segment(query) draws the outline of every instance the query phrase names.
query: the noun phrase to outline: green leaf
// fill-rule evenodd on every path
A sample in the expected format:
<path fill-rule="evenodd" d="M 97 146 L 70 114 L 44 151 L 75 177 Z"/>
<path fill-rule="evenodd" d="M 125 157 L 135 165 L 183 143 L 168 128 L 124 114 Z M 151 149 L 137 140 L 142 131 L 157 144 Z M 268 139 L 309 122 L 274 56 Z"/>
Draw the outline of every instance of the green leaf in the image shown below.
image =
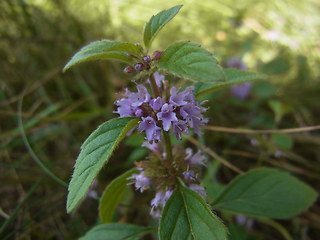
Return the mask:
<path fill-rule="evenodd" d="M 217 197 L 212 204 L 214 208 L 231 211 L 232 212 L 249 215 L 283 219 L 292 217 L 311 206 L 316 199 L 317 195 L 316 191 L 304 183 L 286 173 L 275 169 L 263 168 L 257 168 L 237 177 L 232 181 L 226 187 Z"/>
<path fill-rule="evenodd" d="M 278 147 L 288 150 L 292 148 L 293 144 L 293 141 L 291 137 L 287 135 L 281 134 L 272 134 L 271 139 Z"/>
<path fill-rule="evenodd" d="M 122 200 L 123 200 L 124 196 L 125 190 L 128 186 L 126 185 L 131 181 L 126 178 L 129 178 L 134 173 L 138 171 L 134 169 L 133 169 L 126 172 L 115 179 L 106 187 L 100 200 L 99 207 L 99 213 L 101 220 L 105 223 L 111 222 L 113 214 L 115 209 Z"/>
<path fill-rule="evenodd" d="M 127 52 L 137 56 L 141 55 L 141 49 L 134 44 L 130 43 L 124 43 L 103 39 L 105 40 L 97 41 L 93 42 L 85 46 L 78 51 L 65 66 L 63 70 L 64 71 L 77 64 L 84 62 L 101 59 L 113 59 L 121 61 L 128 63 L 133 63 L 134 59 L 126 55 Z"/>
<path fill-rule="evenodd" d="M 195 92 L 197 97 L 199 97 L 212 92 L 223 87 L 229 86 L 231 85 L 238 84 L 250 81 L 261 80 L 267 79 L 267 75 L 264 74 L 245 71 L 243 71 L 235 69 L 224 69 L 224 73 L 226 77 L 226 81 L 224 82 L 204 83 L 196 83 L 195 86 Z"/>
<path fill-rule="evenodd" d="M 68 213 L 76 207 L 85 195 L 92 182 L 100 170 L 107 161 L 118 144 L 133 127 L 137 125 L 138 119 L 130 117 L 123 118 L 118 118 L 110 120 L 100 125 L 86 140 L 81 147 L 81 151 L 76 161 L 74 172 L 68 188 L 69 192 L 67 200 L 67 211 Z"/>
<path fill-rule="evenodd" d="M 224 81 L 225 77 L 222 69 L 215 58 L 211 53 L 200 47 L 200 45 L 186 41 L 178 42 L 171 45 L 164 51 L 159 61 L 155 62 L 158 67 L 163 70 L 174 75 L 193 81 L 207 82 L 220 81 Z"/>
<path fill-rule="evenodd" d="M 188 188 L 181 186 L 179 186 L 174 192 L 167 202 L 165 206 L 160 220 L 159 231 L 159 240 L 176 240 L 201 240 L 205 239 L 216 240 L 223 240 L 227 239 L 227 230 L 221 221 L 212 212 L 204 200 L 199 195 Z"/>
<path fill-rule="evenodd" d="M 177 14 L 182 6 L 183 5 L 178 5 L 176 6 L 171 8 L 167 10 L 162 11 L 155 16 L 152 16 L 148 23 L 147 22 L 144 29 L 143 38 L 146 48 L 149 48 L 153 40 L 161 29 Z"/>
<path fill-rule="evenodd" d="M 80 240 L 136 240 L 143 235 L 149 232 L 152 228 L 133 225 L 127 224 L 113 223 L 109 223 L 111 224 L 104 224 L 98 225 L 94 227 L 89 231 L 87 232 L 85 236 L 81 237 Z"/>

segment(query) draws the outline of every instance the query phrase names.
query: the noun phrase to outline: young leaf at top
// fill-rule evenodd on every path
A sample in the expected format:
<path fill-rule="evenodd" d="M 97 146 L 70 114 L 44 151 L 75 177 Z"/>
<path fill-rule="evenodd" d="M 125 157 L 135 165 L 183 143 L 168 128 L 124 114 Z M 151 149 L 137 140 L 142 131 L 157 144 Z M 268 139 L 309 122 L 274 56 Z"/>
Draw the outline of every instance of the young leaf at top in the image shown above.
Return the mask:
<path fill-rule="evenodd" d="M 115 179 L 110 183 L 104 191 L 99 204 L 99 213 L 101 220 L 105 223 L 111 222 L 114 211 L 117 206 L 123 199 L 125 190 L 128 186 L 126 185 L 131 181 L 127 179 L 134 173 L 138 171 L 135 169 L 133 169 L 126 172 Z"/>
<path fill-rule="evenodd" d="M 203 83 L 198 82 L 194 85 L 195 89 L 196 96 L 199 97 L 212 92 L 223 87 L 229 86 L 235 84 L 240 84 L 245 82 L 259 80 L 263 80 L 267 79 L 267 75 L 261 73 L 257 73 L 245 71 L 234 69 L 224 69 L 224 73 L 226 77 L 226 81 L 224 82 Z"/>
<path fill-rule="evenodd" d="M 143 36 L 143 40 L 146 47 L 147 48 L 149 48 L 153 40 L 161 29 L 177 14 L 182 6 L 183 5 L 178 5 L 176 6 L 171 8 L 167 10 L 162 11 L 155 16 L 152 16 L 148 23 L 146 23 L 144 30 Z"/>
<path fill-rule="evenodd" d="M 76 161 L 73 175 L 68 188 L 69 192 L 67 200 L 67 211 L 68 213 L 76 207 L 82 199 L 98 173 L 103 166 L 108 160 L 115 148 L 130 130 L 137 125 L 138 119 L 130 117 L 123 118 L 118 118 L 110 120 L 100 125 L 85 141 L 81 147 L 81 151 Z"/>
<path fill-rule="evenodd" d="M 124 43 L 103 39 L 105 40 L 97 41 L 93 42 L 85 46 L 78 51 L 65 66 L 63 70 L 64 71 L 77 64 L 84 62 L 101 59 L 113 59 L 121 61 L 128 63 L 134 63 L 134 59 L 126 55 L 130 53 L 134 55 L 141 56 L 141 49 L 133 43 Z"/>
<path fill-rule="evenodd" d="M 94 227 L 89 231 L 87 232 L 85 236 L 81 237 L 80 240 L 137 240 L 142 236 L 152 230 L 152 228 L 148 227 L 143 227 L 129 224 L 111 223 L 109 224 L 104 224 L 98 225 Z"/>
<path fill-rule="evenodd" d="M 186 41 L 178 42 L 171 45 L 164 51 L 159 61 L 155 63 L 160 69 L 177 76 L 193 81 L 198 82 L 205 82 L 224 81 L 225 77 L 222 69 L 215 58 L 211 53 L 200 47 L 200 45 Z"/>
<path fill-rule="evenodd" d="M 275 169 L 261 168 L 257 168 L 237 177 L 227 185 L 224 189 L 216 198 L 212 204 L 214 208 L 233 212 L 248 215 L 283 219 L 292 217 L 311 206 L 317 197 L 317 192 L 304 183 L 284 172 Z"/>
<path fill-rule="evenodd" d="M 162 240 L 201 240 L 205 239 L 216 240 L 227 240 L 227 232 L 226 228 L 220 220 L 212 213 L 207 204 L 202 198 L 201 196 L 188 188 L 181 186 L 179 186 L 174 192 L 167 202 L 165 206 L 160 220 L 159 231 L 159 239 Z"/>

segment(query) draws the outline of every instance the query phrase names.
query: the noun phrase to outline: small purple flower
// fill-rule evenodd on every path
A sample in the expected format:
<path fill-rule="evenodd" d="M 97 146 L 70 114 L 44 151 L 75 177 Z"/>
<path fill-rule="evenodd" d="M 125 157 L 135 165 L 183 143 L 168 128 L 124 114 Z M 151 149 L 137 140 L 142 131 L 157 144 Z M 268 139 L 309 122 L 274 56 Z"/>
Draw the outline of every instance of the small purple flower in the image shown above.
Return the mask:
<path fill-rule="evenodd" d="M 178 121 L 178 120 L 175 113 L 173 112 L 174 110 L 173 106 L 169 104 L 166 103 L 162 106 L 161 111 L 162 112 L 157 113 L 157 116 L 159 120 L 162 120 L 163 128 L 166 132 L 167 131 L 170 129 L 172 121 L 173 122 Z"/>
<path fill-rule="evenodd" d="M 232 96 L 233 96 L 239 99 L 245 99 L 250 93 L 250 91 L 252 87 L 252 83 L 248 82 L 242 84 L 238 84 L 231 87 L 231 92 Z"/>
<path fill-rule="evenodd" d="M 156 111 L 159 111 L 163 105 L 161 97 L 157 97 L 157 98 L 151 100 L 150 103 L 151 108 Z"/>
<path fill-rule="evenodd" d="M 206 165 L 204 161 L 206 160 L 204 159 L 206 159 L 204 155 L 202 155 L 202 153 L 199 149 L 198 152 L 196 154 L 192 155 L 193 153 L 192 149 L 188 148 L 186 150 L 187 157 L 186 155 L 185 161 L 189 164 L 192 165 L 201 165 L 205 166 Z"/>
<path fill-rule="evenodd" d="M 143 116 L 141 121 L 138 127 L 138 129 L 140 132 L 145 131 L 147 139 L 150 143 L 157 142 L 160 140 L 160 136 L 161 132 L 160 133 L 161 128 L 156 125 L 155 120 L 151 117 L 149 116 L 145 118 Z"/>
<path fill-rule="evenodd" d="M 158 144 L 154 142 L 152 143 L 147 142 L 143 142 L 142 145 L 142 147 L 146 147 L 147 148 L 151 151 L 157 154 L 161 154 L 161 152 Z"/>
<path fill-rule="evenodd" d="M 136 107 L 140 106 L 144 103 L 148 103 L 150 100 L 150 96 L 147 90 L 143 85 L 139 84 L 137 87 L 138 92 L 130 92 L 128 95 L 129 99 L 133 102 L 131 102 L 131 106 Z"/>
<path fill-rule="evenodd" d="M 194 171 L 190 170 L 183 172 L 182 174 L 186 180 L 194 180 L 195 179 L 194 176 L 195 176 Z"/>
<path fill-rule="evenodd" d="M 159 74 L 159 72 L 155 72 L 154 75 L 155 80 L 158 87 L 161 88 L 162 83 L 164 83 L 165 77 L 164 75 Z"/>
<path fill-rule="evenodd" d="M 200 135 L 200 127 L 209 121 L 207 120 L 209 119 L 203 118 L 202 112 L 206 111 L 206 108 L 204 108 L 196 104 L 195 104 L 190 103 L 180 108 L 180 112 L 181 116 L 185 119 L 190 127 L 194 129 L 195 132 L 199 135 Z"/>
<path fill-rule="evenodd" d="M 151 212 L 150 212 L 153 217 L 156 218 L 160 217 L 161 210 L 156 208 L 164 207 L 168 199 L 169 199 L 173 192 L 172 190 L 168 190 L 165 192 L 157 192 L 154 199 L 152 199 L 151 204 L 151 208 L 152 206 Z M 158 210 L 155 210 L 156 209 Z"/>
<path fill-rule="evenodd" d="M 126 98 L 122 98 L 118 100 L 114 103 L 118 106 L 117 111 L 114 111 L 114 113 L 116 113 L 120 115 L 120 117 L 123 117 L 134 116 L 134 112 L 132 107 L 131 106 L 132 101 Z"/>
<path fill-rule="evenodd" d="M 179 141 L 180 140 L 182 139 L 181 135 L 182 133 L 187 134 L 188 134 L 188 128 L 186 122 L 187 121 L 180 120 L 178 121 L 173 122 L 172 126 L 173 128 L 172 135 L 176 135 L 176 137 Z"/>
<path fill-rule="evenodd" d="M 206 192 L 204 188 L 196 184 L 191 184 L 189 187 L 190 189 L 197 193 L 204 199 L 206 198 Z"/>
<path fill-rule="evenodd" d="M 185 94 L 181 93 L 178 93 L 179 90 L 175 87 L 172 87 L 170 91 L 170 96 L 171 94 L 169 101 L 170 104 L 174 106 L 182 106 L 187 104 L 189 102 L 185 101 Z"/>
<path fill-rule="evenodd" d="M 141 193 L 149 187 L 151 183 L 151 179 L 149 177 L 145 176 L 143 171 L 142 171 L 138 174 L 134 174 L 130 177 L 127 179 L 134 179 L 134 182 L 136 190 L 140 189 L 140 191 Z"/>
<path fill-rule="evenodd" d="M 247 68 L 245 64 L 241 59 L 237 57 L 232 57 L 234 58 L 230 58 L 227 62 L 226 64 L 227 68 L 234 68 L 242 70 L 245 70 Z"/>

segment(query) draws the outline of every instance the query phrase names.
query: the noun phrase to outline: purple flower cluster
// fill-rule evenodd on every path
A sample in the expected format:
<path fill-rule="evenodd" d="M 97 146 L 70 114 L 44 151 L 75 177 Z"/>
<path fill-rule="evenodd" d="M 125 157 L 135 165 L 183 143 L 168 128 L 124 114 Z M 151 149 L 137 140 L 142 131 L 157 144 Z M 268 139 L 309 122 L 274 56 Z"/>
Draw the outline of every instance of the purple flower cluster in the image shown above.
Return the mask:
<path fill-rule="evenodd" d="M 170 91 L 170 95 L 167 99 L 163 97 L 152 98 L 145 86 L 139 84 L 137 87 L 137 92 L 132 92 L 127 89 L 126 88 L 125 97 L 118 100 L 115 103 L 118 107 L 115 113 L 119 114 L 120 117 L 125 117 L 129 116 L 142 118 L 137 129 L 141 132 L 145 132 L 147 140 L 151 143 L 160 141 L 161 130 L 168 131 L 172 128 L 172 134 L 176 135 L 177 139 L 181 139 L 181 133 L 188 134 L 188 129 L 191 128 L 200 136 L 200 127 L 209 121 L 203 117 L 202 113 L 208 110 L 200 105 L 195 99 L 193 92 L 194 87 L 188 87 L 183 91 L 179 91 L 179 89 L 172 87 Z M 160 87 L 163 80 L 163 76 L 155 73 L 155 76 L 158 87 Z"/>
<path fill-rule="evenodd" d="M 150 214 L 155 218 L 159 218 L 162 210 L 167 201 L 173 192 L 175 187 L 174 182 L 178 175 L 184 182 L 187 187 L 196 192 L 205 199 L 206 195 L 205 189 L 197 184 L 198 180 L 197 168 L 202 165 L 205 165 L 205 158 L 200 151 L 194 154 L 191 148 L 187 148 L 186 151 L 174 149 L 174 156 L 175 160 L 178 164 L 178 168 L 170 170 L 164 168 L 163 164 L 166 160 L 165 155 L 159 144 L 146 142 L 142 146 L 149 148 L 152 152 L 149 159 L 156 159 L 155 163 L 150 164 L 150 161 L 138 162 L 139 166 L 137 169 L 141 172 L 138 174 L 134 174 L 127 179 L 133 179 L 130 184 L 134 184 L 135 188 L 141 192 L 150 188 L 154 188 L 157 192 L 151 203 L 151 210 Z M 166 174 L 170 172 L 174 174 L 171 176 Z M 156 176 L 152 174 L 156 172 Z"/>

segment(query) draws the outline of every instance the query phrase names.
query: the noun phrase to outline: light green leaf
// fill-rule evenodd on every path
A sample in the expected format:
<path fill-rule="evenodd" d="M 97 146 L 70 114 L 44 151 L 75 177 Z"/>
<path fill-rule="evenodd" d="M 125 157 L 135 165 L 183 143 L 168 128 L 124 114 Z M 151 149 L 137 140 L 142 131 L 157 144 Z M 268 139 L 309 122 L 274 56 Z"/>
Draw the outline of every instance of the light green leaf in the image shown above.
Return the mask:
<path fill-rule="evenodd" d="M 212 204 L 214 208 L 231 211 L 232 212 L 249 215 L 283 219 L 292 217 L 311 206 L 316 199 L 317 195 L 316 191 L 304 183 L 286 173 L 275 169 L 263 168 L 257 168 L 237 177 L 230 183 L 226 187 L 217 197 Z"/>
<path fill-rule="evenodd" d="M 161 29 L 177 14 L 182 6 L 183 5 L 178 5 L 176 6 L 171 8 L 167 10 L 162 11 L 155 16 L 152 16 L 148 23 L 147 22 L 144 29 L 143 38 L 146 48 L 149 48 L 153 40 Z"/>
<path fill-rule="evenodd" d="M 238 84 L 250 81 L 261 80 L 267 79 L 267 75 L 264 74 L 245 71 L 234 69 L 224 69 L 224 73 L 226 77 L 226 81 L 224 82 L 204 83 L 196 83 L 195 86 L 195 92 L 197 97 L 199 97 L 212 92 L 223 87 L 229 86 L 231 85 Z"/>
<path fill-rule="evenodd" d="M 171 45 L 165 50 L 161 57 L 159 61 L 155 62 L 155 63 L 160 69 L 172 74 L 192 81 L 209 82 L 220 81 L 224 81 L 225 77 L 221 67 L 219 66 L 217 61 L 213 55 L 209 52 L 201 48 L 200 45 L 186 41 L 178 42 Z"/>
<path fill-rule="evenodd" d="M 113 223 L 109 223 L 111 224 L 104 224 L 98 225 L 94 227 L 89 231 L 87 232 L 85 236 L 81 237 L 80 240 L 136 240 L 140 237 L 149 232 L 153 229 L 152 228 L 133 225 L 127 224 Z"/>
<path fill-rule="evenodd" d="M 205 201 L 199 195 L 188 188 L 181 186 L 179 186 L 174 192 L 167 202 L 165 206 L 160 220 L 159 231 L 159 240 L 201 240 L 205 239 L 216 240 L 223 240 L 227 239 L 227 230 L 221 221 L 212 212 Z"/>
<path fill-rule="evenodd" d="M 127 52 L 140 56 L 141 52 L 140 48 L 134 44 L 130 43 L 124 43 L 103 39 L 105 40 L 97 41 L 93 42 L 85 46 L 78 51 L 65 66 L 63 70 L 64 71 L 77 64 L 84 62 L 101 59 L 113 59 L 129 63 L 133 63 L 134 59 L 126 55 Z"/>
<path fill-rule="evenodd" d="M 129 178 L 134 173 L 138 171 L 134 169 L 133 169 L 126 172 L 115 179 L 106 187 L 100 200 L 99 207 L 99 213 L 101 220 L 105 223 L 111 222 L 114 211 L 118 204 L 122 201 L 124 196 L 125 190 L 128 186 L 126 185 L 131 181 L 126 178 Z"/>
<path fill-rule="evenodd" d="M 98 173 L 103 166 L 108 160 L 115 148 L 119 143 L 132 128 L 137 125 L 138 119 L 130 117 L 126 117 L 124 118 L 118 118 L 110 120 L 100 125 L 86 140 L 81 147 L 81 151 L 76 161 L 74 172 L 68 188 L 69 192 L 67 200 L 67 211 L 68 213 L 76 207 L 82 199 Z"/>

